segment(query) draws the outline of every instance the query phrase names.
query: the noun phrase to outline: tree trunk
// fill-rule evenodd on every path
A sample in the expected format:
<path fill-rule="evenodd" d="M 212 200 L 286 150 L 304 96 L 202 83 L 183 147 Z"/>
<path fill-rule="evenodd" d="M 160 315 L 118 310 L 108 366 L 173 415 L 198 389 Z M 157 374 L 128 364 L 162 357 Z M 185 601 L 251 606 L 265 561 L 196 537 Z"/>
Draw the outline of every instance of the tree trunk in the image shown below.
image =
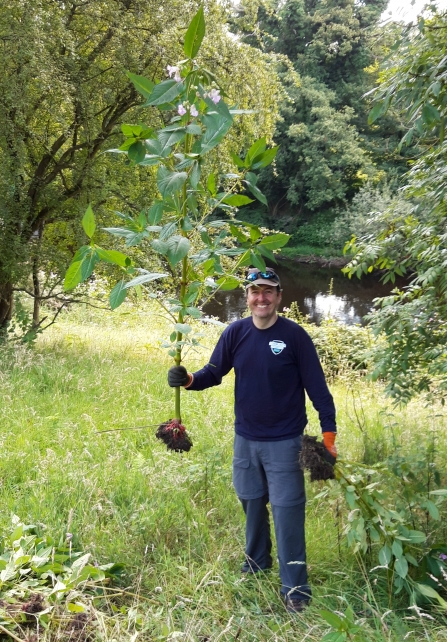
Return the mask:
<path fill-rule="evenodd" d="M 33 327 L 36 328 L 39 326 L 40 314 L 40 285 L 38 271 L 39 267 L 37 257 L 33 261 L 33 291 L 34 295 L 33 310 Z"/>
<path fill-rule="evenodd" d="M 8 325 L 12 317 L 13 305 L 13 287 L 11 282 L 0 283 L 0 329 L 5 329 Z"/>

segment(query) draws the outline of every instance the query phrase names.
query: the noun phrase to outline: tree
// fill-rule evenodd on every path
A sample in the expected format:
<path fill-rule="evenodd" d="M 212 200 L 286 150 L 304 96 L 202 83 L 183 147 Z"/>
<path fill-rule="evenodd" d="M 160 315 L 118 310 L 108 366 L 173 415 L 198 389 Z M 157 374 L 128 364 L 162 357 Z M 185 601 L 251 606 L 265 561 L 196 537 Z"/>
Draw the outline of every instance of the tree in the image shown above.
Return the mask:
<path fill-rule="evenodd" d="M 377 54 L 374 29 L 387 1 L 377 0 L 362 2 L 331 0 L 290 0 L 281 2 L 275 1 L 264 3 L 258 14 L 259 30 L 247 38 L 277 58 L 285 94 L 281 107 L 281 118 L 274 139 L 280 146 L 276 167 L 263 173 L 262 186 L 274 204 L 275 214 L 288 209 L 295 215 L 301 212 L 305 218 L 317 210 L 332 208 L 349 201 L 366 179 L 376 174 L 374 148 L 366 140 L 369 135 L 367 120 L 368 108 L 361 96 L 373 86 L 377 74 L 374 65 Z M 292 64 L 295 76 L 289 71 Z"/>
<path fill-rule="evenodd" d="M 406 29 L 397 43 L 382 75 L 382 81 L 375 93 L 375 103 L 370 115 L 371 123 L 381 117 L 392 106 L 401 112 L 407 123 L 407 131 L 401 144 L 410 144 L 415 138 L 424 150 L 405 177 L 406 183 L 402 190 L 408 206 L 403 210 L 395 202 L 374 217 L 375 232 L 352 240 L 350 245 L 357 255 L 346 268 L 347 274 L 360 276 L 375 269 L 384 270 L 384 281 L 395 281 L 396 275 L 409 275 L 409 285 L 378 301 L 371 320 L 375 333 L 384 335 L 384 343 L 374 351 L 376 366 L 374 377 L 387 377 L 387 392 L 399 402 L 405 402 L 420 392 L 444 399 L 447 393 L 447 222 L 446 194 L 447 184 L 445 126 L 447 114 L 447 92 L 444 84 L 447 48 L 447 13 L 441 13 Z"/>
<path fill-rule="evenodd" d="M 33 295 L 36 303 L 33 323 L 39 324 L 38 304 L 47 293 L 42 293 L 39 278 L 41 268 L 51 268 L 58 283 L 77 242 L 79 214 L 90 201 L 96 204 L 101 218 L 127 201 L 137 209 L 148 203 L 155 190 L 154 174 L 142 173 L 140 185 L 130 181 L 123 161 L 103 152 L 120 143 L 120 126 L 127 118 L 137 120 L 142 101 L 125 72 L 144 74 L 153 81 L 164 78 L 167 64 L 173 64 L 182 56 L 182 38 L 198 3 L 187 4 L 176 0 L 161 4 L 152 0 L 68 0 L 64 3 L 53 0 L 6 0 L 0 9 L 0 52 L 3 73 L 0 82 L 0 197 L 0 328 L 6 328 L 12 314 L 14 289 L 25 289 Z M 215 0 L 208 0 L 203 4 L 211 28 L 200 55 L 202 64 L 222 72 L 224 88 L 231 101 L 243 107 L 250 101 L 254 109 L 267 106 L 235 128 L 232 136 L 243 148 L 251 135 L 261 129 L 269 136 L 275 117 L 275 83 L 267 79 L 265 59 L 245 45 L 235 43 L 227 33 L 225 7 Z M 146 126 L 162 126 L 164 117 L 153 111 Z M 230 165 L 224 149 L 219 163 Z M 48 286 L 54 291 L 54 281 Z"/>

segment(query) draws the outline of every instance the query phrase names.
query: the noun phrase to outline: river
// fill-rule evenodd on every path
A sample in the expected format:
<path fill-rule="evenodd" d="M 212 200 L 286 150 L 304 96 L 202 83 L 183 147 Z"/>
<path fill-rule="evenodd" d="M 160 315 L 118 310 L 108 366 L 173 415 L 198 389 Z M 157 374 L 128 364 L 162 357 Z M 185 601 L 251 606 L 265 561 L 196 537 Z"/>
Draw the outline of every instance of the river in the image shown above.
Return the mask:
<path fill-rule="evenodd" d="M 280 277 L 283 290 L 282 307 L 289 307 L 292 302 L 296 301 L 301 312 L 309 316 L 311 322 L 319 324 L 324 317 L 329 315 L 346 324 L 365 324 L 363 317 L 373 308 L 372 300 L 377 297 L 386 296 L 395 286 L 390 283 L 383 285 L 376 276 L 370 275 L 348 279 L 339 268 L 323 268 L 315 264 L 298 263 L 291 261 L 281 261 L 275 269 Z M 218 292 L 215 299 L 206 306 L 204 310 L 207 314 L 215 316 L 225 323 L 241 318 L 246 309 L 245 294 L 241 288 L 233 291 Z"/>

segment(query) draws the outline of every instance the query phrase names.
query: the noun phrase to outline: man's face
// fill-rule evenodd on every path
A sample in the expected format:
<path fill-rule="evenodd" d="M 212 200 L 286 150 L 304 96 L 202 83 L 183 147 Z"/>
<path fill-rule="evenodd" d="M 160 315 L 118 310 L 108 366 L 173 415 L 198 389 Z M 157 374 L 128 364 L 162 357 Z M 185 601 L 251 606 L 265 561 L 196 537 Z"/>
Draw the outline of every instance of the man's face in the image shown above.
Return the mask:
<path fill-rule="evenodd" d="M 247 303 L 253 317 L 255 317 L 263 320 L 263 323 L 268 320 L 275 318 L 277 310 L 279 307 L 282 297 L 276 286 L 265 285 L 263 284 L 250 286 L 247 290 Z"/>

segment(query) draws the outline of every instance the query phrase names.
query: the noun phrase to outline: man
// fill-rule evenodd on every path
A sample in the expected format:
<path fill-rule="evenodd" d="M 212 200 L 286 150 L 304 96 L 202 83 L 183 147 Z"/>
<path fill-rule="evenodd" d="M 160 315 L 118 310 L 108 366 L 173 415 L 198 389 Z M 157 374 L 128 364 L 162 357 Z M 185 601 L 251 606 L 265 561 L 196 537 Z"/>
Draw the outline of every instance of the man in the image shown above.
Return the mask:
<path fill-rule="evenodd" d="M 190 375 L 183 366 L 172 367 L 167 375 L 170 387 L 183 386 L 189 390 L 201 390 L 221 383 L 222 377 L 235 368 L 235 432 L 233 468 L 233 482 L 246 516 L 246 559 L 242 572 L 255 573 L 272 567 L 270 527 L 267 505 L 270 500 L 276 535 L 282 592 L 288 612 L 300 612 L 309 604 L 311 595 L 306 566 L 305 531 L 305 494 L 303 473 L 298 462 L 303 432 L 307 422 L 305 403 L 305 391 L 318 412 L 326 448 L 335 456 L 335 408 L 312 340 L 300 325 L 277 314 L 282 297 L 280 279 L 273 269 L 268 268 L 265 272 L 253 268 L 247 273 L 246 294 L 251 317 L 232 322 L 223 332 L 208 363 L 203 369 Z"/>

